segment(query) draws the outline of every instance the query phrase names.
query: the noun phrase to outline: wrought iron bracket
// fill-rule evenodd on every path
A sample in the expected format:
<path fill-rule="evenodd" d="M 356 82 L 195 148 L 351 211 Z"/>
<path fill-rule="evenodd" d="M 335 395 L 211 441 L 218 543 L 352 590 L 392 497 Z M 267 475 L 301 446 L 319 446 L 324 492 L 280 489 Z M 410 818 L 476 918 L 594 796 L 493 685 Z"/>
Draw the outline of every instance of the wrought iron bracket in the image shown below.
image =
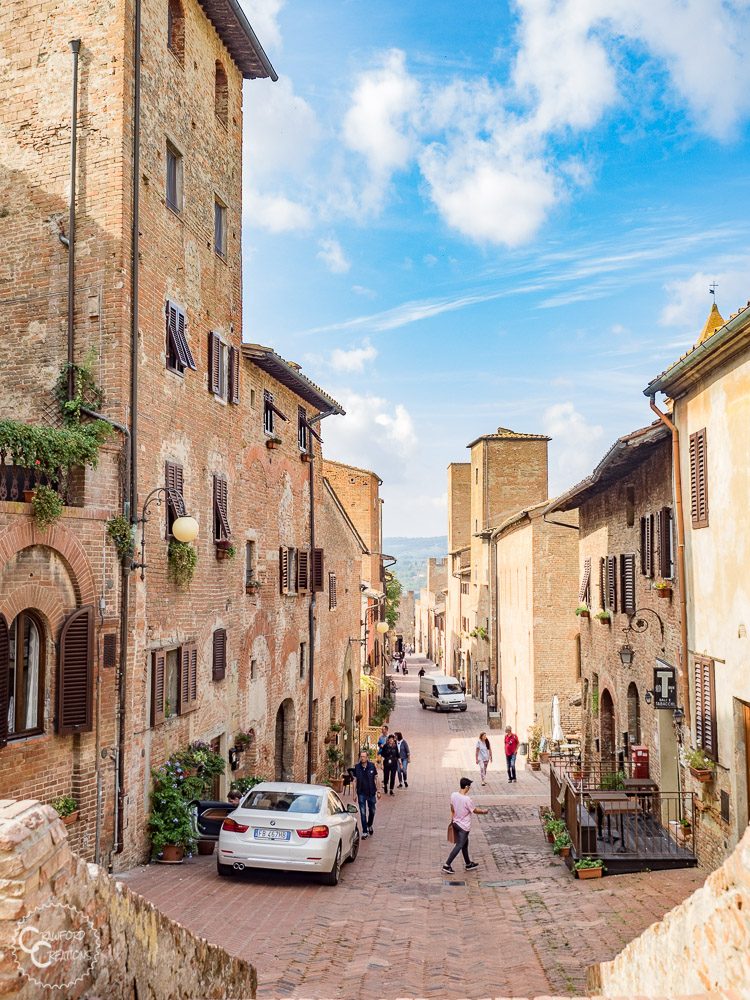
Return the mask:
<path fill-rule="evenodd" d="M 148 513 L 149 506 L 154 502 L 158 508 L 162 505 L 162 501 L 168 497 L 168 491 L 166 487 L 157 487 L 150 492 L 145 499 L 142 508 L 140 518 L 137 518 L 133 523 L 141 526 L 141 536 L 140 545 L 141 555 L 140 562 L 131 562 L 131 571 L 138 569 L 142 570 L 140 576 L 141 580 L 145 580 L 145 568 L 147 568 L 145 561 L 145 526 L 149 520 Z"/>
<path fill-rule="evenodd" d="M 663 621 L 659 614 L 651 608 L 645 607 L 636 610 L 633 614 L 628 616 L 628 623 L 627 627 L 623 629 L 627 640 L 631 633 L 641 634 L 649 630 L 651 623 L 642 617 L 645 614 L 653 615 L 660 627 L 661 648 L 664 652 L 665 644 L 665 630 Z"/>

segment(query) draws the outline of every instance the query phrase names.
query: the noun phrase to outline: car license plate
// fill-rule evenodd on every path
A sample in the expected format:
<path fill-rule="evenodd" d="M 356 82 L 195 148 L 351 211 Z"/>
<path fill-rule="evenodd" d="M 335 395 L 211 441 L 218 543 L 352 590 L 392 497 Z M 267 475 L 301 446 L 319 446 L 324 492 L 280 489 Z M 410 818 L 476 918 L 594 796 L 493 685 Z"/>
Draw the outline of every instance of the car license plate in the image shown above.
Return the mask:
<path fill-rule="evenodd" d="M 254 839 L 265 840 L 290 840 L 290 831 L 284 830 L 254 829 Z"/>

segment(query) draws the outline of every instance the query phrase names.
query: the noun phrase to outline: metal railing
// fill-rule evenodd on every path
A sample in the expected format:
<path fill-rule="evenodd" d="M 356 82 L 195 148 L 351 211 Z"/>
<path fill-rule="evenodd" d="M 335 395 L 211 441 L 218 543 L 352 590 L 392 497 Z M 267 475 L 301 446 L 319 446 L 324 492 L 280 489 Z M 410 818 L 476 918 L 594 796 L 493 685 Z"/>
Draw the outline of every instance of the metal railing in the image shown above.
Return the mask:
<path fill-rule="evenodd" d="M 0 450 L 0 501 L 23 501 L 25 492 L 33 491 L 37 486 L 46 485 L 58 492 L 65 505 L 74 506 L 83 506 L 82 496 L 77 496 L 83 491 L 75 488 L 78 470 L 59 468 L 53 476 L 47 475 L 38 468 L 29 468 L 13 464 L 11 456 Z"/>

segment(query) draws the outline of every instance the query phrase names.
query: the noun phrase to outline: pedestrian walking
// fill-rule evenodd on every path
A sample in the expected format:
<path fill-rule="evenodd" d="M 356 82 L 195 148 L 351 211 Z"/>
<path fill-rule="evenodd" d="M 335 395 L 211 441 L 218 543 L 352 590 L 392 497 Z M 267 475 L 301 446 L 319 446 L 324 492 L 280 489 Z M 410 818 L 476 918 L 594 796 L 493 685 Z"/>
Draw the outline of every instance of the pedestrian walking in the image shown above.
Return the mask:
<path fill-rule="evenodd" d="M 424 666 L 422 666 L 418 672 L 418 677 L 424 677 L 426 672 Z"/>
<path fill-rule="evenodd" d="M 359 760 L 354 769 L 354 775 L 361 822 L 363 839 L 373 835 L 373 826 L 377 801 L 380 797 L 380 793 L 377 788 L 378 775 L 376 766 L 370 759 L 366 750 L 361 750 Z"/>
<path fill-rule="evenodd" d="M 388 739 L 388 726 L 384 723 L 381 728 L 381 733 L 377 741 L 377 754 L 378 762 L 382 768 L 383 761 L 382 758 L 382 750 Z"/>
<path fill-rule="evenodd" d="M 490 742 L 485 732 L 481 732 L 477 741 L 475 751 L 475 758 L 479 768 L 481 784 L 486 786 L 486 775 L 489 764 L 492 762 L 492 752 Z"/>
<path fill-rule="evenodd" d="M 398 754 L 398 781 L 399 787 L 404 787 L 408 788 L 408 782 L 407 778 L 408 772 L 408 765 L 410 762 L 410 751 L 408 743 L 404 738 L 402 732 L 396 732 L 396 739 Z"/>
<path fill-rule="evenodd" d="M 452 862 L 460 851 L 463 855 L 466 870 L 470 871 L 479 867 L 478 863 L 470 859 L 468 846 L 473 814 L 482 815 L 487 814 L 488 810 L 477 808 L 474 804 L 469 794 L 472 783 L 471 779 L 462 776 L 460 780 L 460 791 L 451 793 L 451 822 L 449 828 L 449 839 L 455 843 L 446 863 L 442 867 L 443 872 L 453 874 Z"/>
<path fill-rule="evenodd" d="M 383 761 L 383 786 L 384 794 L 394 795 L 394 788 L 395 780 L 398 769 L 399 753 L 396 741 L 396 736 L 391 734 L 383 747 L 381 752 Z"/>
<path fill-rule="evenodd" d="M 459 683 L 461 691 L 465 696 L 467 687 L 465 679 L 462 676 Z"/>
<path fill-rule="evenodd" d="M 513 733 L 512 727 L 508 725 L 505 730 L 505 736 L 504 740 L 505 746 L 506 763 L 509 783 L 516 781 L 516 759 L 519 742 L 517 735 Z"/>

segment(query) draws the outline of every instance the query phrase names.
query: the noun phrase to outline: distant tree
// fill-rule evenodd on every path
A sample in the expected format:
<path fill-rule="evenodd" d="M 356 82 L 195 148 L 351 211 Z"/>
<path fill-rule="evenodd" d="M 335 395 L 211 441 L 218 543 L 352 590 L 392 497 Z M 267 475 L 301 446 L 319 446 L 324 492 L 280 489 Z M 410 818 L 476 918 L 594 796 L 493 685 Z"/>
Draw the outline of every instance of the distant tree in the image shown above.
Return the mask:
<path fill-rule="evenodd" d="M 392 574 L 386 583 L 386 612 L 385 617 L 390 629 L 395 629 L 399 614 L 400 603 L 402 592 L 402 585 L 396 576 Z"/>

